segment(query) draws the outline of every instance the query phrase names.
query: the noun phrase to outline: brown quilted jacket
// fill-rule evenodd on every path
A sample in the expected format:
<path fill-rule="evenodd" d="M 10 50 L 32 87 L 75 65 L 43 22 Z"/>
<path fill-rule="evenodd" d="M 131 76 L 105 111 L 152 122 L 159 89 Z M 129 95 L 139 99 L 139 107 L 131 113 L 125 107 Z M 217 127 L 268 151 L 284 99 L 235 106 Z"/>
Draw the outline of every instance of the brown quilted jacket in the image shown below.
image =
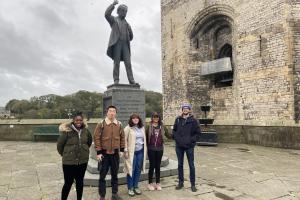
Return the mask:
<path fill-rule="evenodd" d="M 118 150 L 119 150 L 124 153 L 125 142 L 125 138 L 123 129 L 121 123 L 115 119 L 112 123 L 109 119 L 106 118 L 106 119 L 99 123 L 97 125 L 94 132 L 94 143 L 97 154 L 101 154 L 105 153 L 109 154 L 113 154 Z"/>

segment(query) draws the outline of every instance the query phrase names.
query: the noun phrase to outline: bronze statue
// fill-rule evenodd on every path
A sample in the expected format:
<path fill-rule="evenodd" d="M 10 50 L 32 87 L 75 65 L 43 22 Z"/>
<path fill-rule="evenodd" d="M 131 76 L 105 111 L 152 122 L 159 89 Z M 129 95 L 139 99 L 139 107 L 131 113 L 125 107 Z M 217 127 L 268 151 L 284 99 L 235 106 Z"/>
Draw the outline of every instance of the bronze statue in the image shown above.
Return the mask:
<path fill-rule="evenodd" d="M 124 61 L 125 66 L 128 80 L 130 84 L 138 84 L 134 80 L 131 63 L 131 57 L 130 42 L 133 38 L 132 30 L 129 24 L 125 18 L 127 14 L 128 7 L 123 4 L 119 5 L 117 9 L 118 17 L 111 16 L 112 12 L 117 4 L 118 4 L 118 0 L 114 0 L 114 1 L 107 9 L 105 13 L 105 18 L 109 23 L 111 27 L 111 31 L 107 53 L 108 56 L 113 59 L 114 63 L 113 74 L 114 84 L 119 84 L 119 80 L 120 62 Z"/>

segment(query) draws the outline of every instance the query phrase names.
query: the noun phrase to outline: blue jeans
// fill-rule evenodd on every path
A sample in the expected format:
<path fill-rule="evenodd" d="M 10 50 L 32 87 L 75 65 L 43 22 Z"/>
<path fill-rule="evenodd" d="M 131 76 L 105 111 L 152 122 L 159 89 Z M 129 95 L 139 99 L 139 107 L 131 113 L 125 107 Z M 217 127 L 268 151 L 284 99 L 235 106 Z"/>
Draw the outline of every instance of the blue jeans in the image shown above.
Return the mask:
<path fill-rule="evenodd" d="M 128 189 L 130 190 L 134 188 L 138 188 L 138 184 L 141 173 L 143 166 L 144 153 L 144 149 L 143 149 L 139 151 L 135 151 L 132 166 L 132 178 L 128 173 L 127 176 L 127 181 Z"/>
<path fill-rule="evenodd" d="M 188 149 L 179 147 L 176 144 L 176 153 L 178 160 L 178 172 L 179 184 L 183 184 L 184 182 L 184 173 L 183 169 L 184 161 L 184 153 L 186 153 L 189 166 L 190 172 L 190 181 L 192 186 L 196 185 L 195 184 L 195 174 L 194 157 L 194 147 Z"/>

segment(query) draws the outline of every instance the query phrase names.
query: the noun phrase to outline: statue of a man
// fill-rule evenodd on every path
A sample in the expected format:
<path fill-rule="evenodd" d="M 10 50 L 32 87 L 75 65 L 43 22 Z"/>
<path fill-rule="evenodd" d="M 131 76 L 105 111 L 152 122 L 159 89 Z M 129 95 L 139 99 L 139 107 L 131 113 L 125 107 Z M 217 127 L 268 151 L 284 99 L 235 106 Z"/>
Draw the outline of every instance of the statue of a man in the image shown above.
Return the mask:
<path fill-rule="evenodd" d="M 125 18 L 127 14 L 128 7 L 123 4 L 119 5 L 117 11 L 118 15 L 117 17 L 111 16 L 112 12 L 117 4 L 118 4 L 118 0 L 114 0 L 114 1 L 107 9 L 105 13 L 105 18 L 109 23 L 111 27 L 111 31 L 107 53 L 108 56 L 113 59 L 114 63 L 113 74 L 114 84 L 118 84 L 119 80 L 120 62 L 123 61 L 125 65 L 128 79 L 130 84 L 138 84 L 134 80 L 131 63 L 131 57 L 130 42 L 133 38 L 132 30 L 129 24 Z"/>

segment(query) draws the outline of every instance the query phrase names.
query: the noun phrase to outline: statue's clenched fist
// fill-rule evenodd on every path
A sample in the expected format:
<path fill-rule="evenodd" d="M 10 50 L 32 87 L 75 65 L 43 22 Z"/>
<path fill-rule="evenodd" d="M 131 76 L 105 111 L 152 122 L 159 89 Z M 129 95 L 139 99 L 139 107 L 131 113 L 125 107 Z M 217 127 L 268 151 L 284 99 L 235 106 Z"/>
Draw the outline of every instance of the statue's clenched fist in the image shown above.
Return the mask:
<path fill-rule="evenodd" d="M 119 3 L 118 0 L 114 0 L 113 5 L 117 5 Z"/>

